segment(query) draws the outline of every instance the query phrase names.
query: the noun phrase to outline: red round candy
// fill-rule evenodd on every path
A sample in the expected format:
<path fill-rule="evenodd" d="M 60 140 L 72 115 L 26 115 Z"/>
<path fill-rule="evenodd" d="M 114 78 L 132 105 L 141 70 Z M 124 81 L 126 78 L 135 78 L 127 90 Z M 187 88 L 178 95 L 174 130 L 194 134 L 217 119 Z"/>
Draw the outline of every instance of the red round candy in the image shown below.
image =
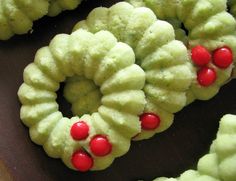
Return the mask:
<path fill-rule="evenodd" d="M 90 155 L 89 155 L 85 152 L 81 150 L 80 150 L 76 152 L 72 155 L 71 161 L 73 166 L 78 170 L 82 172 L 83 172 L 87 171 L 92 168 L 93 164 L 93 160 Z"/>
<path fill-rule="evenodd" d="M 201 68 L 197 73 L 197 78 L 198 82 L 201 86 L 205 86 L 205 87 L 209 86 L 215 82 L 217 76 L 215 70 L 211 68 L 205 67 Z"/>
<path fill-rule="evenodd" d="M 161 121 L 159 116 L 153 113 L 143 113 L 140 117 L 141 125 L 142 129 L 147 130 L 153 130 L 157 128 L 158 127 L 159 127 Z"/>
<path fill-rule="evenodd" d="M 84 121 L 80 121 L 75 123 L 74 123 L 71 128 L 70 133 L 71 135 L 74 140 L 82 140 L 87 138 L 89 131 L 89 127 Z"/>
<path fill-rule="evenodd" d="M 211 60 L 211 56 L 210 52 L 204 47 L 199 45 L 197 47 L 196 45 L 193 49 L 192 47 L 191 54 L 192 61 L 196 64 L 196 65 L 201 66 L 207 65 L 210 61 Z"/>
<path fill-rule="evenodd" d="M 112 146 L 106 136 L 100 135 L 96 135 L 98 136 L 93 137 L 90 142 L 90 149 L 94 155 L 99 156 L 103 156 L 107 155 L 111 152 L 112 148 Z"/>
<path fill-rule="evenodd" d="M 232 64 L 233 60 L 233 57 L 232 52 L 229 48 L 225 47 L 221 47 L 223 48 L 216 49 L 213 54 L 213 63 L 218 67 L 224 69 L 228 67 Z"/>

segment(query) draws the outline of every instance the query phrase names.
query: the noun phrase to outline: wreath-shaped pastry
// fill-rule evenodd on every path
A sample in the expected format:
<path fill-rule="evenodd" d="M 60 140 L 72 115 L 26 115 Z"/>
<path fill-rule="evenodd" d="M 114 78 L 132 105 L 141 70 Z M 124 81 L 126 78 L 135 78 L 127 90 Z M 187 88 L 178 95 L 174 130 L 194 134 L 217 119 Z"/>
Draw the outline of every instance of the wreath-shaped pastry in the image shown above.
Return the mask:
<path fill-rule="evenodd" d="M 62 34 L 55 37 L 48 47 L 41 48 L 36 54 L 34 62 L 27 66 L 24 71 L 24 82 L 18 91 L 18 95 L 22 104 L 21 113 L 21 119 L 30 129 L 31 139 L 36 143 L 42 145 L 49 156 L 56 158 L 61 158 L 68 167 L 82 171 L 103 169 L 110 165 L 115 157 L 121 156 L 129 150 L 131 137 L 138 140 L 148 138 L 154 134 L 168 128 L 172 122 L 174 113 L 180 110 L 195 99 L 209 99 L 217 93 L 220 87 L 231 78 L 236 47 L 236 39 L 235 35 L 236 23 L 232 16 L 225 12 L 226 2 L 222 0 L 217 4 L 212 0 L 201 0 L 202 4 L 197 1 L 187 0 L 180 0 L 175 4 L 171 4 L 172 1 L 133 1 L 134 5 L 146 5 L 152 7 L 158 17 L 167 20 L 175 26 L 175 31 L 169 23 L 157 19 L 154 13 L 146 7 L 136 7 L 124 2 L 116 4 L 110 8 L 97 8 L 90 13 L 87 19 L 78 23 L 74 28 L 75 32 L 70 35 Z M 59 83 L 63 81 L 68 78 L 64 96 L 73 104 L 73 113 L 83 115 L 79 117 L 65 118 L 58 110 L 55 91 L 59 89 Z M 180 27 L 179 19 L 189 31 L 188 37 Z M 166 12 L 159 9 L 160 4 L 165 6 L 170 5 L 170 10 Z M 178 36 L 183 42 L 175 40 L 175 33 L 179 32 Z M 216 8 L 210 14 L 205 13 L 212 8 Z M 186 13 L 190 13 L 189 18 L 185 19 Z M 117 44 L 117 39 L 123 42 Z M 57 7 L 52 12 L 57 12 Z M 172 10 L 176 15 L 172 15 Z"/>
<path fill-rule="evenodd" d="M 236 177 L 236 120 L 236 116 L 228 114 L 223 117 L 220 122 L 219 130 L 218 131 L 216 140 L 214 140 L 211 146 L 210 152 L 199 159 L 198 163 L 197 170 L 188 170 L 183 173 L 177 178 L 167 178 L 163 177 L 155 179 L 154 181 L 235 181 Z"/>
<path fill-rule="evenodd" d="M 144 114 L 140 116 L 141 121 L 148 122 L 155 122 L 155 115 L 158 117 L 156 122 L 160 122 L 160 126 L 154 126 L 158 124 L 151 124 L 146 130 L 144 125 L 142 131 L 135 139 L 138 140 L 148 138 L 158 132 L 165 130 L 171 125 L 173 118 L 173 113 L 177 112 L 196 98 L 204 100 L 209 99 L 217 93 L 222 85 L 226 83 L 231 77 L 233 66 L 233 56 L 236 51 L 236 23 L 233 17 L 225 11 L 226 2 L 222 8 L 213 8 L 217 5 L 208 0 L 202 0 L 206 3 L 211 5 L 205 7 L 208 11 L 212 8 L 216 9 L 214 13 L 227 19 L 227 22 L 212 15 L 202 15 L 211 17 L 205 22 L 212 23 L 213 32 L 208 32 L 207 28 L 199 29 L 198 26 L 193 28 L 189 28 L 189 37 L 183 36 L 183 30 L 177 29 L 176 32 L 180 31 L 179 36 L 185 37 L 184 42 L 188 47 L 189 51 L 188 55 L 183 44 L 175 40 L 173 42 L 174 36 L 174 32 L 171 26 L 163 21 L 157 20 L 153 13 L 148 9 L 144 7 L 135 8 L 129 4 L 124 2 L 118 3 L 109 8 L 100 7 L 93 10 L 88 16 L 86 20 L 78 22 L 74 28 L 74 30 L 82 28 L 92 32 L 96 32 L 100 30 L 107 30 L 113 33 L 119 40 L 128 44 L 133 48 L 136 55 L 136 63 L 140 65 L 144 70 L 146 74 L 146 83 L 144 89 L 147 101 Z M 72 108 L 74 115 L 80 114 L 81 108 L 80 100 L 85 99 L 80 95 L 76 95 L 76 85 L 76 81 L 71 81 L 69 87 L 65 89 L 65 96 L 70 103 L 72 103 Z M 139 6 L 145 3 L 149 7 L 148 2 L 153 4 L 153 9 L 159 12 L 159 6 L 169 7 L 172 1 L 143 1 L 133 0 L 132 3 Z M 197 5 L 196 0 L 194 5 L 193 1 L 179 1 L 179 4 L 183 3 L 185 6 L 196 5 L 195 12 L 197 21 L 199 21 L 197 17 L 200 16 L 202 6 Z M 177 11 L 178 5 L 170 7 L 171 11 Z M 179 20 L 171 21 L 175 28 Z M 169 19 L 164 17 L 166 10 L 164 15 L 155 14 L 164 19 Z M 187 13 L 187 10 L 182 12 L 182 8 L 179 13 Z M 186 19 L 186 24 L 191 20 Z M 218 29 L 223 29 L 218 33 Z M 191 56 L 191 61 L 187 58 Z M 209 35 L 207 40 L 204 38 Z M 73 100 L 68 97 L 74 97 Z M 170 16 L 167 12 L 166 16 Z M 70 89 L 75 89 L 69 92 Z"/>
<path fill-rule="evenodd" d="M 40 18 L 45 15 L 54 16 L 58 15 L 61 11 L 74 9 L 80 4 L 81 0 L 1 0 L 0 3 L 0 40 L 6 40 L 8 39 L 15 34 L 24 34 L 31 30 L 33 25 L 33 21 L 34 21 Z"/>
<path fill-rule="evenodd" d="M 119 40 L 128 44 L 132 47 L 136 56 L 136 63 L 142 67 L 146 74 L 146 82 L 144 88 L 147 103 L 144 112 L 140 117 L 142 124 L 142 131 L 133 139 L 137 140 L 149 138 L 156 133 L 167 129 L 172 124 L 174 113 L 182 109 L 187 103 L 186 92 L 194 78 L 195 74 L 194 70 L 189 61 L 187 50 L 182 42 L 176 41 L 173 27 L 168 22 L 157 20 L 156 17 L 150 9 L 142 7 L 140 8 L 136 8 L 125 2 L 120 2 L 108 8 L 102 7 L 96 8 L 88 15 L 87 19 L 76 24 L 74 30 L 79 29 L 85 29 L 93 33 L 102 30 L 107 30 L 114 34 Z M 66 85 L 64 94 L 67 99 L 72 105 L 72 110 L 75 115 L 80 115 L 85 103 L 81 100 L 86 100 L 87 95 L 79 94 L 77 87 L 90 85 L 80 85 L 75 80 L 68 80 L 68 85 Z M 95 106 L 100 103 L 95 103 Z"/>
<path fill-rule="evenodd" d="M 232 15 L 226 12 L 227 6 L 225 0 L 172 0 L 127 0 L 132 4 L 136 6 L 145 6 L 153 10 L 158 19 L 165 20 L 173 24 L 177 32 L 177 38 L 184 41 L 188 49 L 192 54 L 195 52 L 201 52 L 200 57 L 201 60 L 195 57 L 191 57 L 193 64 L 198 71 L 199 79 L 201 79 L 202 85 L 197 80 L 193 82 L 188 93 L 188 102 L 191 102 L 195 99 L 205 100 L 209 99 L 218 93 L 220 87 L 228 81 L 232 73 L 232 56 L 230 59 L 230 51 L 233 51 L 233 59 L 236 59 L 236 23 Z M 219 61 L 217 56 L 221 57 L 222 53 L 226 55 L 225 61 Z M 202 75 L 210 75 L 211 79 L 203 80 Z M 230 50 L 224 48 L 229 46 Z"/>
<path fill-rule="evenodd" d="M 28 32 L 32 27 L 33 21 L 38 19 L 46 14 L 47 14 L 49 4 L 47 0 L 31 0 L 27 1 L 23 0 L 1 0 L 0 3 L 0 40 L 4 40 L 8 39 L 15 34 L 23 34 Z"/>
<path fill-rule="evenodd" d="M 95 34 L 90 33 L 84 30 L 79 30 L 70 35 L 62 34 L 55 36 L 48 47 L 44 47 L 38 50 L 35 57 L 34 63 L 29 64 L 25 69 L 23 74 L 24 82 L 19 89 L 18 94 L 20 100 L 22 104 L 20 116 L 24 124 L 30 128 L 30 137 L 36 144 L 43 145 L 44 149 L 48 155 L 54 158 L 61 158 L 68 167 L 82 171 L 103 169 L 110 165 L 114 158 L 125 154 L 129 148 L 131 138 L 140 132 L 140 125 L 138 115 L 142 113 L 145 103 L 144 93 L 141 91 L 145 82 L 145 75 L 142 69 L 138 65 L 134 64 L 135 58 L 132 49 L 127 45 L 123 43 L 117 42 L 116 38 L 110 33 L 105 31 L 101 31 Z M 80 117 L 65 118 L 58 109 L 55 92 L 59 87 L 59 83 L 64 81 L 65 78 L 74 75 L 79 75 L 88 80 L 93 81 L 93 85 L 99 89 L 102 102 L 97 111 Z M 117 97 L 124 95 L 126 99 L 116 99 Z"/>

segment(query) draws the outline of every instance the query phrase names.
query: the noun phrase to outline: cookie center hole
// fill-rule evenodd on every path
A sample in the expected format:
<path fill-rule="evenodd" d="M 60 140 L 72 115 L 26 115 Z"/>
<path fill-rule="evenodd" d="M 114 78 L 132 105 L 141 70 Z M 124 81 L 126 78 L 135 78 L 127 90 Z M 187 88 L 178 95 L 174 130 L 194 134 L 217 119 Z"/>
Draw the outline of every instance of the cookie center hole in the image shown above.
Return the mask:
<path fill-rule="evenodd" d="M 93 81 L 86 78 L 82 76 L 73 76 L 75 77 L 68 78 L 65 84 L 64 83 L 63 92 L 64 98 L 70 105 L 71 113 L 74 115 L 81 116 L 85 114 L 91 114 L 98 111 L 98 109 L 101 104 L 101 99 L 102 95 L 99 88 Z"/>
<path fill-rule="evenodd" d="M 187 37 L 189 34 L 189 33 L 186 27 L 185 27 L 183 23 L 181 23 L 181 28 Z"/>
<path fill-rule="evenodd" d="M 73 116 L 71 109 L 71 105 L 72 107 L 71 103 L 68 102 L 63 95 L 63 91 L 65 86 L 65 83 L 64 82 L 60 84 L 60 89 L 56 92 L 57 94 L 57 98 L 56 100 L 59 106 L 59 111 L 62 112 L 63 116 L 64 116 L 69 118 Z"/>
<path fill-rule="evenodd" d="M 188 38 L 189 32 L 185 26 L 183 22 L 182 22 L 177 19 L 167 19 L 168 22 L 172 25 L 175 30 L 175 36 L 176 40 L 182 41 L 186 46 L 188 43 Z"/>

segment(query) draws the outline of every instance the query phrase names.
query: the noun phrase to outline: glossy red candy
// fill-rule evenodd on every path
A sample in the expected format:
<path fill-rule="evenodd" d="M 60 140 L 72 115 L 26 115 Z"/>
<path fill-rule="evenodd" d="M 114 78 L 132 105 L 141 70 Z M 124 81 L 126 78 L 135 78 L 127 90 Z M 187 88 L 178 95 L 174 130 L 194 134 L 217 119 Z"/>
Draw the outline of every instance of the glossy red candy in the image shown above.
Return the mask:
<path fill-rule="evenodd" d="M 71 135 L 74 140 L 81 140 L 86 139 L 89 133 L 89 126 L 83 121 L 77 121 L 79 122 L 74 123 L 71 128 L 70 133 Z"/>
<path fill-rule="evenodd" d="M 210 52 L 204 47 L 199 45 L 197 47 L 196 45 L 193 49 L 192 47 L 191 54 L 192 61 L 196 64 L 196 65 L 201 66 L 207 65 L 210 61 L 211 60 L 211 56 Z"/>
<path fill-rule="evenodd" d="M 89 155 L 84 151 L 80 150 L 76 152 L 72 155 L 71 161 L 73 166 L 78 170 L 82 172 L 83 172 L 87 171 L 91 169 L 93 165 L 93 160 L 90 155 Z"/>
<path fill-rule="evenodd" d="M 98 136 L 93 137 L 90 142 L 90 149 L 93 154 L 97 156 L 103 156 L 107 155 L 111 152 L 112 148 L 112 146 L 106 136 L 100 135 L 96 135 Z"/>
<path fill-rule="evenodd" d="M 211 68 L 205 67 L 201 68 L 197 73 L 197 77 L 198 83 L 202 86 L 206 87 L 212 85 L 215 81 L 217 76 L 215 70 Z"/>
<path fill-rule="evenodd" d="M 141 125 L 142 129 L 147 130 L 153 130 L 157 128 L 158 127 L 159 127 L 161 121 L 159 116 L 153 113 L 143 113 L 140 117 Z"/>
<path fill-rule="evenodd" d="M 225 47 L 221 47 L 223 48 L 216 49 L 213 54 L 213 63 L 218 67 L 224 69 L 228 67 L 232 64 L 233 60 L 233 57 L 232 52 L 229 48 Z"/>

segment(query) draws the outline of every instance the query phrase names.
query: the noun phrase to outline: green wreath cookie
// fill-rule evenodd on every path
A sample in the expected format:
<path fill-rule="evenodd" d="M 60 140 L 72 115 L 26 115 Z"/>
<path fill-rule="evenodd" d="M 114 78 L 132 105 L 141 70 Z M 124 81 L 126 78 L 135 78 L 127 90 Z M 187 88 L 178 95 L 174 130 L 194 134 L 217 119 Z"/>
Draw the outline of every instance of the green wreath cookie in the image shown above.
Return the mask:
<path fill-rule="evenodd" d="M 151 8 L 159 19 L 171 22 L 179 33 L 177 37 L 185 43 L 189 51 L 193 64 L 197 70 L 197 75 L 195 81 L 192 83 L 190 91 L 188 93 L 188 101 L 189 103 L 196 99 L 206 100 L 209 99 L 218 93 L 220 87 L 224 84 L 231 78 L 233 66 L 232 61 L 236 59 L 236 23 L 234 19 L 230 14 L 226 12 L 227 0 L 151 0 L 127 0 L 136 6 L 145 6 Z"/>
<path fill-rule="evenodd" d="M 48 4 L 49 6 L 48 0 L 1 0 L 0 3 L 0 40 L 6 40 L 8 39 L 15 34 L 22 34 L 26 33 L 32 28 L 33 22 L 33 21 L 38 19 L 47 14 L 48 10 Z"/>
<path fill-rule="evenodd" d="M 24 34 L 31 30 L 33 25 L 33 21 L 34 21 L 40 18 L 45 15 L 54 16 L 58 15 L 61 11 L 66 10 L 70 10 L 74 9 L 80 4 L 81 0 L 1 0 L 0 3 L 0 40 L 6 40 L 8 39 L 15 34 Z"/>
<path fill-rule="evenodd" d="M 19 87 L 18 95 L 22 105 L 20 112 L 20 116 L 24 124 L 29 127 L 30 137 L 37 144 L 42 145 L 47 154 L 51 157 L 56 158 L 61 158 L 66 165 L 70 168 L 82 171 L 90 170 L 99 170 L 104 169 L 110 165 L 115 158 L 124 154 L 128 151 L 131 138 L 140 132 L 140 124 L 138 115 L 142 113 L 145 105 L 145 97 L 142 89 L 145 82 L 145 75 L 142 69 L 138 65 L 134 64 L 135 59 L 133 51 L 128 45 L 118 42 L 112 34 L 106 31 L 101 31 L 94 34 L 88 32 L 84 30 L 78 30 L 70 35 L 62 34 L 55 36 L 48 46 L 42 48 L 37 51 L 34 61 L 25 68 L 23 76 L 25 82 Z M 63 117 L 62 113 L 58 110 L 58 105 L 56 101 L 56 92 L 59 87 L 59 83 L 64 81 L 66 77 L 74 76 L 72 75 L 79 75 L 85 80 L 90 82 L 99 92 L 99 97 L 102 101 L 98 109 L 90 114 L 85 114 L 80 117 L 75 116 L 71 118 Z M 115 99 L 123 95 L 127 96 L 126 99 Z"/>
<path fill-rule="evenodd" d="M 167 129 L 173 122 L 174 113 L 182 109 L 186 104 L 186 92 L 188 89 L 195 76 L 195 71 L 189 62 L 187 50 L 183 43 L 175 40 L 174 28 L 168 23 L 164 21 L 157 20 L 155 15 L 150 9 L 142 7 L 140 8 L 135 8 L 127 2 L 120 2 L 108 8 L 103 7 L 95 8 L 88 16 L 86 20 L 77 23 L 74 29 L 85 29 L 93 33 L 102 30 L 107 30 L 114 34 L 119 41 L 124 42 L 132 47 L 136 56 L 136 63 L 142 67 L 146 74 L 146 82 L 144 88 L 147 103 L 144 112 L 140 117 L 142 128 L 142 132 L 135 137 L 136 140 L 145 139 L 150 137 L 156 133 Z M 86 97 L 97 95 L 88 81 L 86 84 L 78 83 L 74 80 L 68 80 L 65 89 L 64 94 L 67 99 L 72 105 L 72 110 L 75 116 L 88 112 L 87 106 L 92 110 L 97 108 L 100 103 L 96 101 L 96 96 L 94 98 L 95 105 L 90 105 L 90 101 L 85 102 Z M 84 92 L 89 91 L 88 95 L 78 91 L 83 87 Z M 93 65 L 88 62 L 91 67 L 93 67 Z M 125 99 L 125 95 L 121 96 Z"/>
<path fill-rule="evenodd" d="M 210 153 L 205 155 L 199 159 L 198 163 L 197 170 L 188 170 L 183 173 L 177 178 L 169 178 L 161 177 L 154 180 L 155 181 L 235 181 L 236 177 L 236 116 L 228 114 L 223 117 L 220 122 L 219 130 L 218 131 L 216 140 L 214 140 L 211 146 Z"/>

